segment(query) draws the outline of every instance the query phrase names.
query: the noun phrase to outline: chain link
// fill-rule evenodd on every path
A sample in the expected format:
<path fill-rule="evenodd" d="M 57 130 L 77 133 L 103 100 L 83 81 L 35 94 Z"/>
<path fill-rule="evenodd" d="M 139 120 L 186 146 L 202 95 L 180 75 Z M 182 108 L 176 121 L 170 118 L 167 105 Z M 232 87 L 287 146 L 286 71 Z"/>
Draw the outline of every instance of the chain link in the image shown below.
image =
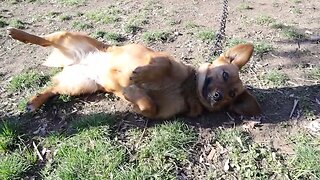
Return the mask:
<path fill-rule="evenodd" d="M 210 57 L 213 56 L 220 55 L 222 52 L 222 45 L 225 39 L 225 32 L 226 24 L 228 13 L 228 0 L 223 0 L 223 4 L 222 15 L 220 21 L 220 27 L 217 33 L 216 32 L 216 37 L 213 49 L 211 50 Z"/>

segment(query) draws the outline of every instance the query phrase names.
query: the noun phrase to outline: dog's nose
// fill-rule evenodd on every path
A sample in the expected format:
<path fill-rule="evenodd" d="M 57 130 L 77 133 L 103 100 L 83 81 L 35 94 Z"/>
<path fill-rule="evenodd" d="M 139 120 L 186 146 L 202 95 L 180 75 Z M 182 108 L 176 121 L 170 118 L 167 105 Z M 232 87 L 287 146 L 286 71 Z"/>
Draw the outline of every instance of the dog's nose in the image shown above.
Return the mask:
<path fill-rule="evenodd" d="M 213 94 L 213 98 L 215 101 L 219 101 L 222 100 L 223 96 L 222 95 L 219 91 L 217 91 Z"/>

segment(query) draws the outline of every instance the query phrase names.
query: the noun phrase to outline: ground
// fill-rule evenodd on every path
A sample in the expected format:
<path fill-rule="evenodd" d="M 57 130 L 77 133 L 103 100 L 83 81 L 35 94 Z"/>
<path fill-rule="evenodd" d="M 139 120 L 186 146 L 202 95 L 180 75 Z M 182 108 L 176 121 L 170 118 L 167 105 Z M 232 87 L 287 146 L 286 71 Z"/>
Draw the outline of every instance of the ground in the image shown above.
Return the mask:
<path fill-rule="evenodd" d="M 257 98 L 263 110 L 262 117 L 244 117 L 225 112 L 215 113 L 207 113 L 197 118 L 179 117 L 162 121 L 149 120 L 131 112 L 128 105 L 111 95 L 105 94 L 77 97 L 60 96 L 51 101 L 38 111 L 30 114 L 23 112 L 26 100 L 44 86 L 52 75 L 60 70 L 40 66 L 51 50 L 35 46 L 25 45 L 9 38 L 5 31 L 6 27 L 12 26 L 40 35 L 62 30 L 83 31 L 98 39 L 111 44 L 141 43 L 154 49 L 167 51 L 176 58 L 195 66 L 203 62 L 215 60 L 210 53 L 219 24 L 222 5 L 220 1 L 155 0 L 139 1 L 122 0 L 118 1 L 54 0 L 6 0 L 1 2 L 0 13 L 0 143 L 0 179 L 124 179 L 235 179 L 320 179 L 320 140 L 319 136 L 320 110 L 320 49 L 319 44 L 320 38 L 320 2 L 315 0 L 287 0 L 271 1 L 263 0 L 229 1 L 229 15 L 227 20 L 225 49 L 240 42 L 252 42 L 255 46 L 255 53 L 250 62 L 241 72 L 241 78 L 244 83 Z"/>

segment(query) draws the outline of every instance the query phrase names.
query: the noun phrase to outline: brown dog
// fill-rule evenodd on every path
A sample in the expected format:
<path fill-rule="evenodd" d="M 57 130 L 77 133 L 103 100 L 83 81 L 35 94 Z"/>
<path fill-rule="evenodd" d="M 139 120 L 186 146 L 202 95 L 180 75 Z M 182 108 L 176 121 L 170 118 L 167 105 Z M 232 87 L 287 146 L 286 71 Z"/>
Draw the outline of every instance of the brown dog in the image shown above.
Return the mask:
<path fill-rule="evenodd" d="M 99 91 L 113 93 L 119 97 L 132 103 L 134 110 L 138 113 L 150 118 L 168 118 L 178 114 L 185 114 L 191 116 L 197 116 L 203 111 L 203 107 L 211 111 L 216 111 L 225 108 L 240 114 L 249 115 L 256 115 L 260 113 L 260 107 L 256 100 L 244 87 L 239 77 L 239 69 L 248 62 L 253 52 L 253 46 L 249 44 L 238 45 L 230 49 L 211 64 L 204 64 L 197 70 L 192 67 L 175 60 L 170 56 L 163 52 L 156 52 L 141 45 L 133 44 L 122 46 L 110 46 L 91 38 L 84 34 L 72 32 L 57 32 L 41 37 L 29 34 L 23 31 L 12 28 L 8 28 L 8 34 L 15 39 L 27 43 L 36 44 L 45 47 L 51 46 L 55 48 L 44 64 L 50 67 L 64 67 L 63 71 L 59 73 L 52 78 L 53 84 L 45 89 L 37 95 L 31 98 L 27 105 L 26 110 L 33 111 L 37 109 L 51 97 L 59 94 L 76 95 L 93 93 Z"/>

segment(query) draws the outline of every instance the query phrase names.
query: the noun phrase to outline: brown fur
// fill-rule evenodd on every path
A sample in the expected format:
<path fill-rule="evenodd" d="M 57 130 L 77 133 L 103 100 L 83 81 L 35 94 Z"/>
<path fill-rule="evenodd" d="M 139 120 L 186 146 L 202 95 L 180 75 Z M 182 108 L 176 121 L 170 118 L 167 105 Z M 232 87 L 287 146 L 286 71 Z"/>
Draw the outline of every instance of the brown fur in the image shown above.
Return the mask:
<path fill-rule="evenodd" d="M 27 111 L 33 111 L 37 109 L 51 97 L 60 94 L 76 95 L 93 93 L 99 91 L 112 93 L 132 103 L 134 110 L 138 113 L 150 118 L 168 118 L 178 114 L 186 114 L 190 116 L 196 116 L 202 113 L 204 107 L 211 111 L 221 110 L 223 108 L 227 108 L 240 114 L 256 115 L 260 113 L 260 108 L 254 97 L 245 90 L 239 77 L 239 69 L 250 59 L 253 49 L 252 44 L 239 45 L 227 51 L 211 64 L 204 64 L 197 70 L 174 59 L 166 53 L 162 52 L 156 52 L 141 45 L 133 44 L 121 46 L 110 46 L 102 43 L 84 34 L 73 32 L 58 32 L 41 37 L 29 34 L 23 31 L 9 27 L 8 32 L 11 37 L 22 42 L 27 43 L 36 44 L 45 47 L 51 46 L 55 48 L 44 65 L 51 67 L 64 67 L 63 71 L 52 77 L 53 85 L 48 87 L 38 94 L 30 99 L 27 106 Z M 219 91 L 221 95 L 221 100 L 214 102 L 206 96 Z M 228 81 L 221 80 L 221 75 L 223 71 L 228 72 Z M 234 96 L 231 97 L 227 95 L 231 91 L 235 91 Z M 207 80 L 208 77 L 213 79 L 209 84 Z M 202 88 L 206 88 L 205 92 Z"/>

